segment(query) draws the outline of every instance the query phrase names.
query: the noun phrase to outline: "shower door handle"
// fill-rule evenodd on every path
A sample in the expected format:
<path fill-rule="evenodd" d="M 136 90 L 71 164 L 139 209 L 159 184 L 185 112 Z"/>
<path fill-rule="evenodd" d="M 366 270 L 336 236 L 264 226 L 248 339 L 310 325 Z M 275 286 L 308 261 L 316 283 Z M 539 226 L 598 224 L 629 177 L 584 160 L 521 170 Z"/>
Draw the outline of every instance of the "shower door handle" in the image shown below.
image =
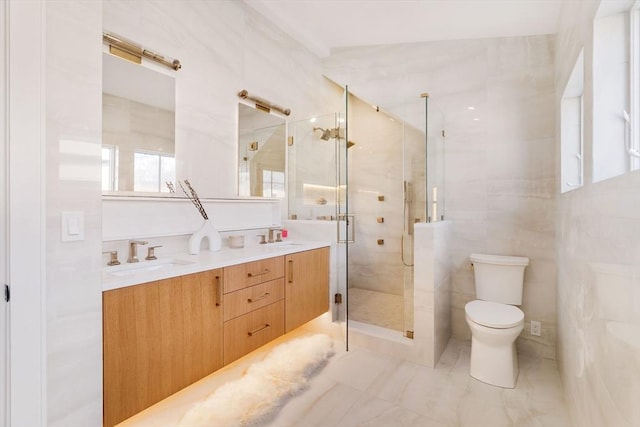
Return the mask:
<path fill-rule="evenodd" d="M 338 225 L 338 243 L 355 243 L 355 214 L 339 214 L 337 223 Z"/>

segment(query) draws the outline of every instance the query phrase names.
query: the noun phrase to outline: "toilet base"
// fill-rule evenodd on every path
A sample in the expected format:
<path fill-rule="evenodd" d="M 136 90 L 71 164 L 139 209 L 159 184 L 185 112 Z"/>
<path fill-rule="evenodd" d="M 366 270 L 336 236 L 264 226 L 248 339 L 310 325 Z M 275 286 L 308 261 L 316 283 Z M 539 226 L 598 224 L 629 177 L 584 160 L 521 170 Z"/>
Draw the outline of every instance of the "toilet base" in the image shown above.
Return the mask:
<path fill-rule="evenodd" d="M 504 388 L 515 388 L 519 371 L 515 340 L 505 345 L 496 346 L 495 342 L 490 346 L 472 336 L 470 368 L 470 376 L 488 384 Z"/>

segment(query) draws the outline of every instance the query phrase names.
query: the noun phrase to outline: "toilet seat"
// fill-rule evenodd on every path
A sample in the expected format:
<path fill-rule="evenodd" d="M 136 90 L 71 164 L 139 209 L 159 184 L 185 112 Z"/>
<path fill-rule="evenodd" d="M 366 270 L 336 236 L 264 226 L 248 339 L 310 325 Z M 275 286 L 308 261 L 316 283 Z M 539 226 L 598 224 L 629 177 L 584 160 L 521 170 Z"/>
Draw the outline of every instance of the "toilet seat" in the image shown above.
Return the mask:
<path fill-rule="evenodd" d="M 476 300 L 470 302 L 465 305 L 465 312 L 468 318 L 475 323 L 486 327 L 498 329 L 505 329 L 517 326 L 523 322 L 524 318 L 524 313 L 518 307 L 510 305 L 480 300 Z"/>

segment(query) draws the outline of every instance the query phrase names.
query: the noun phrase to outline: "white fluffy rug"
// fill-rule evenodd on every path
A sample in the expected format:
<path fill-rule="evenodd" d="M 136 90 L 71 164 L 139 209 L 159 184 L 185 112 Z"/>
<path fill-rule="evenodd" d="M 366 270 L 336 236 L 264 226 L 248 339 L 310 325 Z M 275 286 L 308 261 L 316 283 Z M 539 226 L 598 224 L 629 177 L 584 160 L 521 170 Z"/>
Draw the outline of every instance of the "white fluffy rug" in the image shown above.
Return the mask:
<path fill-rule="evenodd" d="M 217 426 L 232 427 L 260 425 L 275 415 L 276 410 L 283 406 L 288 398 L 307 387 L 309 379 L 317 369 L 324 365 L 333 352 L 333 342 L 329 336 L 322 334 L 292 340 L 276 347 L 263 360 L 252 365 L 241 379 L 224 384 L 203 400 L 196 403 L 183 417 L 177 426 L 184 427 L 210 427 Z"/>

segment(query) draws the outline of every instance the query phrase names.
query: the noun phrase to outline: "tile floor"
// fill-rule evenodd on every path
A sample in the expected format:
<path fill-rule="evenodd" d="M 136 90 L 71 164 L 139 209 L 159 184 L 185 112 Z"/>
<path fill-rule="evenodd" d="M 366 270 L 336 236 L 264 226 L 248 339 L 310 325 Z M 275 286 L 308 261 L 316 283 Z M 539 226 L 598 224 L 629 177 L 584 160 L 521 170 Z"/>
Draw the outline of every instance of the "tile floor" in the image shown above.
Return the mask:
<path fill-rule="evenodd" d="M 353 348 L 345 352 L 338 337 L 335 342 L 336 353 L 325 367 L 311 379 L 309 388 L 291 399 L 263 426 L 274 427 L 330 427 L 374 426 L 459 427 L 571 427 L 555 361 L 520 357 L 520 374 L 516 389 L 502 389 L 482 383 L 468 376 L 470 343 L 451 339 L 435 369 L 381 355 L 372 350 Z M 165 427 L 176 426 L 181 417 L 193 403 L 211 393 L 220 384 L 240 376 L 249 364 L 264 357 L 270 348 L 288 339 L 317 332 L 311 328 L 302 328 L 255 352 L 122 423 L 118 427 Z"/>

